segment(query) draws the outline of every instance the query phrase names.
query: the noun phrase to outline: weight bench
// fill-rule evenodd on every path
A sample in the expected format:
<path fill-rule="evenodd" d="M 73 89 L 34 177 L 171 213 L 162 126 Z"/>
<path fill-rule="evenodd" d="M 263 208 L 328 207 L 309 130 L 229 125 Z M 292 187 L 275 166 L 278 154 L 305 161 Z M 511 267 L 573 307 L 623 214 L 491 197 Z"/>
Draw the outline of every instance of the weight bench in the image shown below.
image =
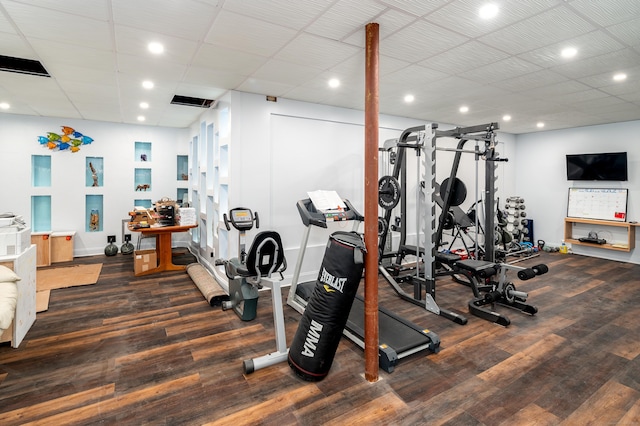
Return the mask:
<path fill-rule="evenodd" d="M 487 308 L 487 305 L 496 304 L 519 310 L 524 313 L 535 315 L 538 311 L 537 307 L 525 303 L 528 296 L 526 292 L 518 291 L 513 283 L 507 281 L 507 270 L 515 270 L 519 279 L 525 281 L 548 272 L 548 267 L 542 264 L 527 268 L 507 264 L 468 259 L 457 261 L 453 264 L 454 273 L 462 274 L 467 278 L 474 294 L 474 298 L 469 303 L 469 309 L 472 314 L 484 319 L 507 327 L 511 323 L 508 317 Z"/>

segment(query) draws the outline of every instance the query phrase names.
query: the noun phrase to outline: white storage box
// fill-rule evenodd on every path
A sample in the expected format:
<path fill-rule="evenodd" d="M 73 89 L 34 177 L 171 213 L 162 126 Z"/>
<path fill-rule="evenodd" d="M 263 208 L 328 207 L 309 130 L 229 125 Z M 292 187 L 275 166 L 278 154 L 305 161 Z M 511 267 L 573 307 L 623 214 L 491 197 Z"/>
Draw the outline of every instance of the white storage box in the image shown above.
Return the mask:
<path fill-rule="evenodd" d="M 21 230 L 18 226 L 7 226 L 3 227 L 0 227 L 0 256 L 15 255 L 19 255 L 31 246 L 31 233 L 30 228 L 25 228 Z"/>

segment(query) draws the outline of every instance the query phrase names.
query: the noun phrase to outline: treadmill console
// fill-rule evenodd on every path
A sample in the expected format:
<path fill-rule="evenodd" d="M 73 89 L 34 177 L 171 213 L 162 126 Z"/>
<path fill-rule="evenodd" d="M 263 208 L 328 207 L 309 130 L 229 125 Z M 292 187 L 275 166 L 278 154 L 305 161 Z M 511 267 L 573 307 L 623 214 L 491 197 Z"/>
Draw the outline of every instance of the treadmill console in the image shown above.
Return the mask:
<path fill-rule="evenodd" d="M 335 210 L 324 212 L 316 209 L 310 198 L 297 201 L 297 208 L 303 223 L 307 227 L 312 225 L 324 228 L 327 228 L 327 221 L 335 221 L 352 220 L 363 221 L 364 218 L 347 199 L 343 199 L 346 208 L 342 210 Z"/>

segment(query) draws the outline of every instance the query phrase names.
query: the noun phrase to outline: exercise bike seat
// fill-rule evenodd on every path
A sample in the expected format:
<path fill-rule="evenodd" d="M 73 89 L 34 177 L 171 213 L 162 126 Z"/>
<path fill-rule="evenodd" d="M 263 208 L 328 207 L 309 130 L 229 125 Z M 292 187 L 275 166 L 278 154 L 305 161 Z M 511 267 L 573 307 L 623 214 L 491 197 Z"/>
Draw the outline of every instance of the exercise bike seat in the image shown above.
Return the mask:
<path fill-rule="evenodd" d="M 230 279 L 234 279 L 238 277 L 242 277 L 254 284 L 259 284 L 262 277 L 270 278 L 273 272 L 277 272 L 282 273 L 286 268 L 286 260 L 284 256 L 284 250 L 280 235 L 274 231 L 264 231 L 257 234 L 253 241 L 246 258 L 246 262 L 242 263 L 237 257 L 224 262 L 226 275 Z"/>

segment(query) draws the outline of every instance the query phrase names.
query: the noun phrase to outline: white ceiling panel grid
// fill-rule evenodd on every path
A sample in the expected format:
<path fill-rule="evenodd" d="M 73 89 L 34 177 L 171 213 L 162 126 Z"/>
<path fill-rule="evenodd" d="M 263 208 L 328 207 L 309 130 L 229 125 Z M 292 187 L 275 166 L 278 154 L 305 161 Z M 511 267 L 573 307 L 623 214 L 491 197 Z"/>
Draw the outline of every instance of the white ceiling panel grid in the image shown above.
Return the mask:
<path fill-rule="evenodd" d="M 640 0 L 428 0 L 153 0 L 0 0 L 0 55 L 39 60 L 51 74 L 51 78 L 0 72 L 0 102 L 10 103 L 9 113 L 136 123 L 138 114 L 148 115 L 144 125 L 187 127 L 203 112 L 198 108 L 169 105 L 174 94 L 214 99 L 230 89 L 349 108 L 363 109 L 365 24 L 376 21 L 380 27 L 380 112 L 459 125 L 474 125 L 476 120 L 500 121 L 503 113 L 514 118 L 500 125 L 502 130 L 513 133 L 536 131 L 535 122 L 547 119 L 545 130 L 640 119 Z M 497 1 L 500 11 L 494 20 L 482 21 L 477 11 L 486 1 Z M 150 40 L 164 43 L 165 53 L 154 57 L 146 48 Z M 574 58 L 562 58 L 559 51 L 571 45 L 578 50 Z M 141 87 L 142 79 L 152 79 L 156 86 L 151 92 Z M 329 89 L 326 80 L 336 77 L 342 81 L 337 89 Z M 613 73 L 626 72 L 627 80 L 613 82 Z M 413 104 L 404 103 L 403 96 L 410 93 L 416 97 Z M 458 112 L 462 102 L 471 109 L 465 115 Z M 138 108 L 143 100 L 151 105 L 146 112 Z"/>

